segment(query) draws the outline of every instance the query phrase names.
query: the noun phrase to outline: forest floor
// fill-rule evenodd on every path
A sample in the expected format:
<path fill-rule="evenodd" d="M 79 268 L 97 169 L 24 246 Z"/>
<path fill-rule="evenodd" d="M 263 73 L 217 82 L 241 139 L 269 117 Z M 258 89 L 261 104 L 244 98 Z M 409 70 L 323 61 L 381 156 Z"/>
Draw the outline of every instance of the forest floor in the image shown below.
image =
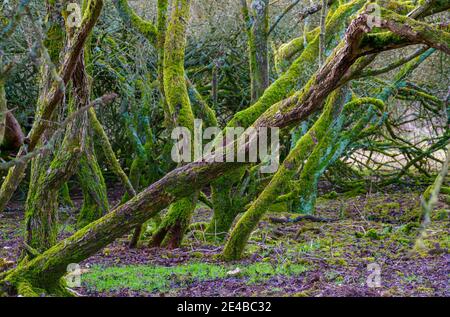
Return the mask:
<path fill-rule="evenodd" d="M 294 218 L 299 215 L 277 211 L 269 212 L 252 235 L 243 260 L 230 263 L 221 262 L 220 255 L 224 244 L 207 242 L 201 231 L 191 231 L 187 235 L 182 248 L 171 250 L 148 248 L 145 243 L 137 249 L 130 250 L 127 246 L 128 237 L 123 237 L 82 263 L 81 287 L 74 289 L 84 296 L 326 296 L 450 296 L 450 237 L 449 206 L 441 200 L 435 210 L 423 244 L 419 247 L 414 247 L 419 227 L 420 207 L 420 191 L 392 188 L 388 191 L 350 197 L 344 194 L 333 194 L 318 199 L 316 216 L 335 220 L 331 222 L 313 222 L 306 220 L 295 223 L 279 223 L 270 218 Z M 15 262 L 18 258 L 24 230 L 23 223 L 23 210 L 20 203 L 13 203 L 7 212 L 0 214 L 0 257 Z M 74 220 L 76 215 L 64 208 L 62 212 L 61 238 L 74 233 Z M 207 222 L 212 213 L 204 206 L 199 204 L 193 222 Z M 369 287 L 367 283 L 374 275 L 376 266 L 380 267 L 380 287 Z M 119 199 L 121 194 L 120 190 L 113 190 L 110 197 L 113 206 Z M 81 203 L 79 197 L 73 197 L 76 207 Z"/>

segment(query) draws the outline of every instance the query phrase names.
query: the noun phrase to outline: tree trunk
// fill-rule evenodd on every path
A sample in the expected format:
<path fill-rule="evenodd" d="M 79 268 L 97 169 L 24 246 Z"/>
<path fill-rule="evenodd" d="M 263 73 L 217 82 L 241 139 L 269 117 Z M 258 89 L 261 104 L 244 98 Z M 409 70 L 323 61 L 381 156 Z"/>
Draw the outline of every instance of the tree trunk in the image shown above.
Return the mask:
<path fill-rule="evenodd" d="M 269 0 L 252 0 L 251 2 L 250 9 L 247 8 L 246 0 L 243 0 L 243 12 L 247 30 L 248 38 L 248 45 L 250 65 L 251 91 L 251 97 L 252 103 L 256 102 L 269 85 L 269 70 L 268 47 L 269 21 Z"/>
<path fill-rule="evenodd" d="M 174 5 L 171 18 L 167 29 L 164 54 L 164 89 L 169 112 L 174 127 L 184 127 L 189 129 L 193 134 L 194 128 L 194 116 L 189 97 L 184 68 L 184 57 L 185 53 L 187 25 L 190 17 L 190 4 L 191 0 L 177 0 Z M 186 230 L 189 226 L 192 215 L 196 205 L 199 193 L 196 192 L 191 195 L 181 199 L 170 206 L 168 213 L 156 231 L 151 241 L 150 245 L 155 246 L 165 246 L 169 248 L 176 248 L 180 246 Z"/>
<path fill-rule="evenodd" d="M 65 55 L 59 71 L 59 77 L 52 80 L 51 88 L 43 99 L 42 111 L 39 114 L 39 120 L 35 120 L 32 128 L 28 136 L 28 140 L 26 148 L 23 145 L 16 157 L 20 158 L 28 152 L 34 151 L 47 127 L 56 107 L 57 107 L 63 98 L 65 89 L 72 75 L 84 46 L 85 42 L 96 22 L 103 6 L 103 0 L 90 0 L 87 14 L 85 14 L 80 28 L 75 36 L 71 46 Z M 9 169 L 8 174 L 1 186 L 0 191 L 0 211 L 3 211 L 23 178 L 27 165 L 26 163 L 19 163 Z"/>
<path fill-rule="evenodd" d="M 105 215 L 109 210 L 109 206 L 107 194 L 107 190 L 104 178 L 96 157 L 94 147 L 92 135 L 92 130 L 88 129 L 85 142 L 85 149 L 80 159 L 77 177 L 82 189 L 83 197 L 83 203 L 77 221 L 77 226 L 81 228 Z"/>
<path fill-rule="evenodd" d="M 71 122 L 66 130 L 66 134 L 60 148 L 54 158 L 44 163 L 46 167 L 40 166 L 41 160 L 36 160 L 32 163 L 35 170 L 32 172 L 31 185 L 28 194 L 26 208 L 26 222 L 27 236 L 26 241 L 28 245 L 39 252 L 43 252 L 56 243 L 56 239 L 58 230 L 57 223 L 58 198 L 59 190 L 69 179 L 76 171 L 79 159 L 83 150 L 82 147 L 87 115 L 84 114 Z M 88 81 L 84 63 L 84 55 L 81 51 L 78 62 L 72 77 L 73 88 L 71 97 L 69 100 L 69 113 L 90 104 Z M 44 161 L 49 157 L 42 157 Z"/>

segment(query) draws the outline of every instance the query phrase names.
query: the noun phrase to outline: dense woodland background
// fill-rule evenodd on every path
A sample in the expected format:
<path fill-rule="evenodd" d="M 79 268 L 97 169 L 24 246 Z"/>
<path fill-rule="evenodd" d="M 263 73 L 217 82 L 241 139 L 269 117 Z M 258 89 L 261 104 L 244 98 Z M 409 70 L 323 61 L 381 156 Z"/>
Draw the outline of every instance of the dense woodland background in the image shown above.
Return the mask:
<path fill-rule="evenodd" d="M 70 295 L 73 290 L 85 295 L 244 295 L 361 296 L 421 295 L 450 296 L 448 285 L 449 207 L 448 151 L 450 135 L 448 0 L 413 1 L 199 0 L 108 1 L 92 0 L 79 4 L 84 13 L 80 28 L 69 27 L 68 0 L 0 2 L 0 127 L 1 160 L 0 225 L 0 295 Z M 259 174 L 260 164 L 220 164 L 204 162 L 176 166 L 170 156 L 172 127 L 193 125 L 193 118 L 202 118 L 208 127 L 281 126 L 280 169 L 274 174 Z M 385 276 L 383 289 L 366 288 L 367 264 L 382 263 Z M 69 263 L 81 263 L 83 286 L 67 289 L 63 277 Z M 373 2 L 380 8 L 381 25 L 370 27 Z"/>

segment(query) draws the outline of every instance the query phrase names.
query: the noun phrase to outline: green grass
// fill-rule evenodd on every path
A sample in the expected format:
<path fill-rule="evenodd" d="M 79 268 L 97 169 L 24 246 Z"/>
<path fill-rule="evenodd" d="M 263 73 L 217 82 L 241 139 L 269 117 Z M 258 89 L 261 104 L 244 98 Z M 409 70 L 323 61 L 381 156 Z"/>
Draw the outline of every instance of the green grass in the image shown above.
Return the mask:
<path fill-rule="evenodd" d="M 215 264 L 203 263 L 188 263 L 190 264 L 172 267 L 154 266 L 147 266 L 143 265 L 135 266 L 111 267 L 93 266 L 90 271 L 82 276 L 83 285 L 89 289 L 101 292 L 124 289 L 128 289 L 133 291 L 156 292 L 165 292 L 175 288 L 185 287 L 194 282 L 229 278 L 228 271 L 235 269 L 235 267 L 223 266 Z M 275 276 L 288 276 L 297 275 L 308 270 L 306 266 L 297 264 L 285 265 L 273 265 L 269 263 L 255 263 L 245 267 L 240 267 L 241 273 L 233 277 L 242 279 L 244 283 L 253 284 L 267 280 Z"/>

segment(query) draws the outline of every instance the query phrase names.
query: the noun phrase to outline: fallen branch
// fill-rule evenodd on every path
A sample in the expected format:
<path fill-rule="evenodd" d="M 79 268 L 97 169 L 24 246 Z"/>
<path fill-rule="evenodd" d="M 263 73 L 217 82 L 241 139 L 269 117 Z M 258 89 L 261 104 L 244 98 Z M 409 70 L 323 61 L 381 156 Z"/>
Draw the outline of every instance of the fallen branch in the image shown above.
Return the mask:
<path fill-rule="evenodd" d="M 324 218 L 311 215 L 304 215 L 294 218 L 281 218 L 271 217 L 268 219 L 272 222 L 277 223 L 297 223 L 302 221 L 321 222 L 326 222 L 326 223 L 339 221 L 337 220 L 339 219 Z"/>

